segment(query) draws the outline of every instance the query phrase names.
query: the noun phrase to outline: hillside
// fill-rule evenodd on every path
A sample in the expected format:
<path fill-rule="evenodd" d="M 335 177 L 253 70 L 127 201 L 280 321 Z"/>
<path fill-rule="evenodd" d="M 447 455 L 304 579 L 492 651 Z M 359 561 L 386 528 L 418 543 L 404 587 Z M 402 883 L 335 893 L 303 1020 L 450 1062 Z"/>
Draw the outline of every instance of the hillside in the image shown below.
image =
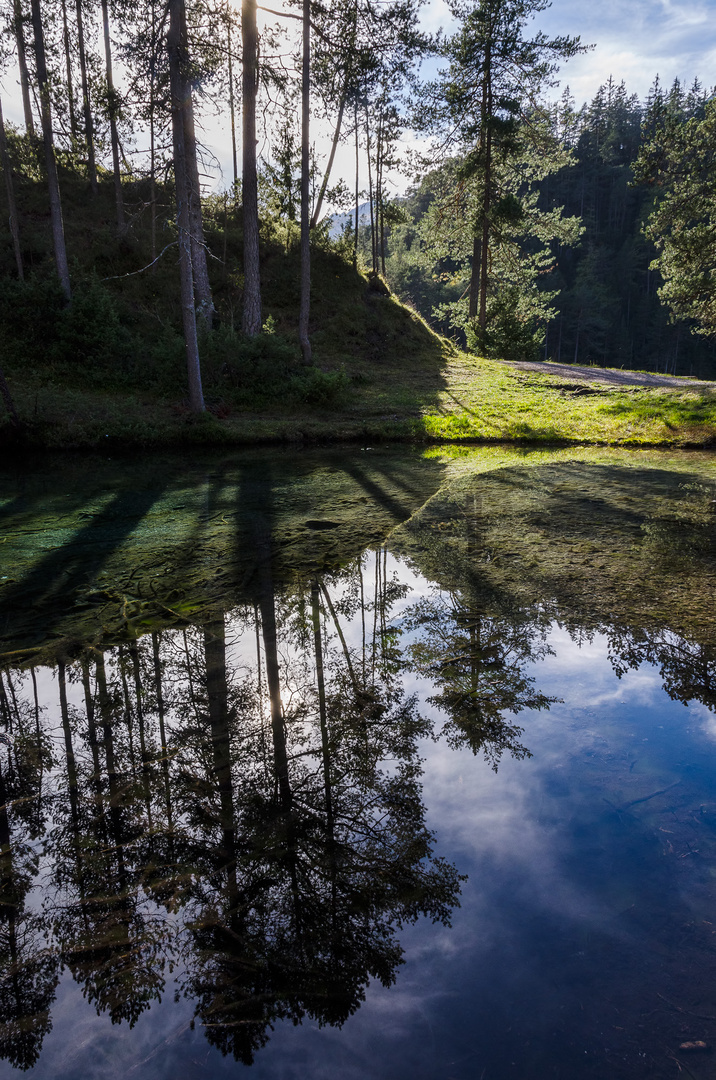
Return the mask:
<path fill-rule="evenodd" d="M 96 199 L 70 170 L 63 170 L 61 180 L 74 290 L 73 304 L 67 309 L 55 281 L 49 244 L 48 207 L 42 186 L 25 175 L 18 177 L 23 253 L 29 272 L 25 284 L 12 277 L 12 252 L 8 235 L 0 248 L 0 339 L 4 372 L 23 427 L 19 431 L 3 412 L 0 430 L 5 445 L 54 448 L 154 446 L 193 443 L 244 443 L 289 440 L 388 439 L 619 443 L 625 445 L 711 445 L 716 437 L 716 400 L 713 391 L 690 387 L 688 380 L 667 388 L 580 386 L 544 370 L 522 371 L 467 355 L 429 329 L 420 316 L 391 296 L 380 279 L 371 280 L 352 266 L 349 253 L 322 232 L 315 234 L 310 332 L 315 366 L 302 367 L 296 331 L 298 299 L 298 240 L 296 227 L 265 221 L 262 226 L 262 280 L 264 332 L 250 342 L 241 336 L 242 254 L 241 209 L 224 197 L 214 197 L 204 207 L 217 319 L 200 344 L 208 414 L 197 421 L 187 409 L 183 343 L 181 339 L 177 259 L 169 189 L 164 192 L 157 238 L 158 262 L 146 270 L 152 259 L 148 190 L 144 183 L 126 184 L 126 203 L 132 222 L 126 237 L 115 237 L 111 185 L 104 182 Z"/>

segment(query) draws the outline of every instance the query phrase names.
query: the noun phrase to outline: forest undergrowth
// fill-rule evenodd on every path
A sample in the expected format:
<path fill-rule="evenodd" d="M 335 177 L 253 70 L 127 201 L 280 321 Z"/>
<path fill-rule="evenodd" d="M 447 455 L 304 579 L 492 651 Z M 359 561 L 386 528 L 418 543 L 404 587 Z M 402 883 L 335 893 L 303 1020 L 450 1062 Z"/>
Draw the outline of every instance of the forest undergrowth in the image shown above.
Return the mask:
<path fill-rule="evenodd" d="M 68 247 L 73 253 L 73 277 L 84 285 L 67 308 L 50 267 L 42 194 L 25 178 L 24 205 L 37 201 L 36 229 L 26 237 L 26 250 L 34 252 L 26 282 L 7 276 L 0 279 L 0 320 L 3 367 L 21 426 L 14 425 L 6 409 L 0 416 L 0 436 L 5 446 L 57 448 L 168 446 L 186 444 L 244 444 L 289 441 L 390 440 L 555 443 L 564 442 L 646 446 L 711 446 L 716 440 L 716 393 L 692 387 L 676 388 L 603 388 L 577 391 L 549 372 L 527 372 L 462 352 L 454 343 L 436 334 L 417 313 L 398 301 L 381 281 L 353 266 L 349 250 L 318 229 L 314 234 L 311 333 L 314 362 L 303 366 L 295 326 L 299 298 L 298 233 L 265 221 L 262 228 L 263 332 L 249 340 L 240 331 L 242 230 L 241 213 L 227 196 L 208 201 L 206 209 L 207 241 L 212 251 L 211 274 L 217 312 L 214 329 L 199 342 L 208 412 L 192 416 L 186 398 L 176 250 L 170 221 L 160 241 L 165 254 L 147 271 L 151 253 L 141 182 L 127 192 L 135 207 L 132 229 L 120 245 L 112 240 L 112 185 L 103 183 L 91 217 L 67 214 Z M 68 171 L 61 179 L 70 201 L 82 202 L 85 185 Z"/>

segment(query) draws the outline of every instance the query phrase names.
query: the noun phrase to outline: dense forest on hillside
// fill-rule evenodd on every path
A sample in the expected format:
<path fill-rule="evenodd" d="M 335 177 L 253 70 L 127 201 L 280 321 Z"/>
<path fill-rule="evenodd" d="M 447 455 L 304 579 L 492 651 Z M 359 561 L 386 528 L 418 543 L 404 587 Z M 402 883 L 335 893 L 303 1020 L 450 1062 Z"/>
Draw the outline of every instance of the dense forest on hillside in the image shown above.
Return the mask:
<path fill-rule="evenodd" d="M 597 363 L 705 376 L 715 373 L 712 226 L 715 104 L 699 85 L 665 91 L 656 82 L 645 103 L 611 80 L 579 111 L 566 90 L 557 104 L 552 98 L 561 64 L 587 49 L 577 36 L 546 37 L 533 22 L 548 0 L 452 0 L 455 31 L 433 39 L 420 31 L 420 0 L 303 0 L 279 12 L 245 0 L 240 8 L 226 0 L 61 0 L 2 0 L 0 65 L 6 86 L 19 85 L 25 130 L 0 122 L 0 158 L 4 227 L 0 226 L 0 386 L 7 414 L 18 422 L 11 385 L 20 377 L 124 392 L 145 389 L 177 397 L 189 413 L 307 402 L 331 407 L 351 388 L 345 359 L 382 356 L 398 342 L 417 351 L 426 344 L 414 319 L 375 305 L 390 289 L 476 356 Z M 231 150 L 232 175 L 213 191 L 197 121 L 218 116 Z M 423 157 L 401 160 L 400 141 L 410 131 L 422 137 Z M 400 169 L 420 176 L 408 199 L 391 195 Z M 355 159 L 354 177 L 338 176 L 336 153 L 342 143 Z M 331 211 L 349 214 L 342 236 L 331 239 Z M 322 148 L 315 142 L 316 122 L 333 133 Z M 433 78 L 420 77 L 420 61 L 432 57 Z M 368 224 L 361 226 L 358 209 L 368 200 Z"/>
<path fill-rule="evenodd" d="M 640 156 L 666 117 L 680 123 L 703 120 L 710 96 L 696 79 L 687 92 L 678 81 L 665 90 L 656 77 L 647 99 L 643 102 L 612 78 L 599 88 L 593 100 L 577 109 L 568 87 L 550 113 L 554 135 L 571 155 L 570 163 L 537 184 L 540 203 L 546 210 L 558 206 L 581 222 L 583 232 L 577 245 L 552 244 L 553 264 L 538 284 L 543 293 L 553 293 L 550 316 L 543 319 L 543 333 L 535 344 L 534 357 L 566 363 L 593 364 L 712 378 L 716 375 L 716 350 L 714 340 L 694 333 L 694 320 L 674 318 L 658 292 L 664 278 L 652 264 L 658 255 L 657 245 L 644 231 L 660 193 L 652 181 L 638 174 Z M 440 198 L 441 176 L 433 173 L 422 179 L 399 207 L 400 222 L 390 232 L 385 248 L 384 271 L 391 286 L 404 301 L 416 307 L 439 331 L 465 341 L 461 319 L 457 319 L 470 268 L 449 256 L 437 259 L 427 212 Z M 362 246 L 367 255 L 370 249 L 368 229 L 363 228 Z"/>

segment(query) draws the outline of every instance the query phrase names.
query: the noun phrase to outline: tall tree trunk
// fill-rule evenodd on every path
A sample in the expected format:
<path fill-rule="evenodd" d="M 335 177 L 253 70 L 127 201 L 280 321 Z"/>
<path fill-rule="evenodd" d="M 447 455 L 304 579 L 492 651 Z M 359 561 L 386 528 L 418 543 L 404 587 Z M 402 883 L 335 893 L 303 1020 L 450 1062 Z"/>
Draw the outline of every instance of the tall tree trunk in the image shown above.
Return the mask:
<path fill-rule="evenodd" d="M 76 139 L 78 133 L 75 110 L 74 91 L 71 60 L 70 35 L 67 14 L 67 0 L 61 0 L 62 17 L 63 25 L 63 43 L 65 54 L 65 62 L 70 124 L 70 129 L 73 139 Z"/>
<path fill-rule="evenodd" d="M 182 120 L 184 127 L 184 152 L 188 187 L 193 281 L 196 307 L 206 329 L 211 329 L 214 311 L 213 301 L 208 271 L 206 247 L 204 237 L 201 201 L 201 188 L 198 165 L 192 93 L 189 77 L 188 37 L 185 0 L 181 0 L 180 9 L 180 24 L 179 63 L 183 97 Z"/>
<path fill-rule="evenodd" d="M 152 274 L 156 273 L 157 245 L 157 211 L 156 188 L 156 149 L 155 118 L 154 65 L 152 64 L 150 75 L 150 93 L 149 114 L 150 136 L 150 206 L 151 220 L 150 227 Z M 154 19 L 154 5 L 151 12 Z"/>
<path fill-rule="evenodd" d="M 156 16 L 156 0 L 151 0 L 151 49 L 149 73 L 150 77 L 149 96 L 150 154 L 150 190 L 151 222 L 150 226 L 152 274 L 156 274 L 157 244 L 157 199 L 156 166 L 156 73 L 158 46 Z"/>
<path fill-rule="evenodd" d="M 476 318 L 478 312 L 479 300 L 480 271 L 481 259 L 481 235 L 476 232 L 473 238 L 473 248 L 471 272 L 469 298 L 468 314 L 470 319 Z"/>
<path fill-rule="evenodd" d="M 323 201 L 328 185 L 340 136 L 345 106 L 351 77 L 350 64 L 346 61 L 344 81 L 339 106 L 339 110 L 328 162 L 323 178 L 317 202 L 311 220 L 311 229 L 316 226 L 319 220 Z M 351 38 L 348 48 L 348 58 L 354 52 L 357 30 L 358 8 L 358 0 L 355 1 L 354 8 L 354 14 Z"/>
<path fill-rule="evenodd" d="M 385 278 L 385 244 L 383 184 L 385 123 L 384 115 L 382 112 L 378 131 L 377 150 L 377 171 L 376 184 L 377 196 L 378 232 L 377 241 L 380 258 L 381 273 Z"/>
<path fill-rule="evenodd" d="M 338 116 L 332 142 L 331 149 L 325 172 L 323 177 L 316 204 L 310 223 L 310 228 L 315 228 L 319 220 L 323 202 L 326 192 L 340 136 L 345 105 L 346 101 L 348 81 L 348 75 L 346 78 L 340 102 Z"/>
<path fill-rule="evenodd" d="M 169 59 L 172 108 L 172 121 L 176 193 L 182 316 L 187 358 L 190 406 L 192 412 L 201 413 L 205 408 L 202 385 L 198 345 L 191 247 L 191 227 L 189 207 L 189 184 L 187 175 L 184 136 L 185 127 L 182 114 L 185 105 L 184 94 L 185 87 L 181 69 L 181 8 L 183 0 L 170 0 L 170 21 L 167 42 Z"/>
<path fill-rule="evenodd" d="M 268 581 L 268 588 L 263 588 L 260 604 L 261 621 L 269 698 L 274 759 L 278 789 L 283 809 L 289 809 L 292 800 L 288 770 L 288 762 L 283 713 L 280 692 L 280 677 L 278 659 L 275 613 L 275 601 L 272 589 L 272 582 Z"/>
<path fill-rule="evenodd" d="M 31 136 L 35 136 L 35 129 L 30 96 L 30 83 L 26 57 L 24 30 L 24 16 L 22 8 L 22 0 L 13 0 L 13 20 L 18 56 L 24 117 L 26 133 Z"/>
<path fill-rule="evenodd" d="M 78 41 L 78 48 L 80 65 L 85 138 L 88 162 L 88 175 L 93 193 L 96 194 L 98 189 L 95 156 L 93 122 L 90 99 L 84 31 L 84 18 L 82 8 L 82 0 L 76 0 L 76 10 Z"/>
<path fill-rule="evenodd" d="M 162 684 L 162 671 L 159 650 L 159 639 L 157 633 L 153 632 L 151 636 L 152 640 L 152 648 L 156 698 L 161 748 L 161 759 L 164 784 L 168 831 L 173 834 L 173 816 L 172 812 L 168 752 L 168 747 L 165 723 L 165 705 Z"/>
<path fill-rule="evenodd" d="M 299 324 L 299 337 L 304 365 L 309 365 L 311 361 L 311 347 L 308 334 L 311 274 L 310 259 L 310 172 L 309 149 L 310 99 L 310 0 L 303 0 L 302 105 L 301 144 L 301 282 Z"/>
<path fill-rule="evenodd" d="M 227 44 L 229 87 L 229 95 L 232 153 L 233 179 L 233 187 L 234 199 L 236 198 L 238 182 L 237 147 L 236 138 L 235 104 L 233 70 L 232 44 L 231 33 L 231 10 L 227 4 L 226 16 L 227 28 Z"/>
<path fill-rule="evenodd" d="M 54 252 L 57 271 L 63 291 L 68 302 L 71 300 L 71 289 L 65 242 L 58 176 L 54 150 L 49 89 L 46 62 L 40 0 L 31 0 L 38 83 L 41 107 L 41 118 L 48 182 Z"/>
<path fill-rule="evenodd" d="M 493 110 L 491 74 L 491 49 L 489 39 L 486 48 L 485 66 L 486 112 L 484 183 L 482 215 L 482 238 L 480 280 L 480 296 L 479 323 L 483 338 L 485 334 L 487 322 L 487 296 L 489 261 L 489 216 L 491 205 L 492 165 L 492 114 Z"/>
<path fill-rule="evenodd" d="M 320 588 L 331 616 L 340 641 L 353 687 L 354 691 L 358 694 L 359 685 L 352 663 L 347 643 L 330 596 L 323 582 L 321 582 Z"/>
<path fill-rule="evenodd" d="M 19 280 L 24 280 L 24 270 L 20 242 L 17 209 L 15 198 L 12 168 L 7 147 L 7 143 L 1 101 L 0 104 L 0 160 L 5 176 L 6 189 L 8 202 L 8 217 Z"/>
<path fill-rule="evenodd" d="M 376 273 L 376 254 L 375 231 L 373 196 L 372 171 L 371 164 L 371 147 L 368 106 L 366 97 L 365 112 L 365 120 L 367 151 L 368 181 L 369 206 L 370 214 L 371 249 L 372 267 L 372 271 Z"/>
<path fill-rule="evenodd" d="M 78 785 L 76 763 L 73 749 L 66 691 L 66 667 L 63 661 L 58 662 L 58 676 L 60 703 L 61 718 L 65 747 L 69 785 L 69 796 L 72 809 L 73 822 L 78 820 L 78 809 L 77 805 Z"/>
<path fill-rule="evenodd" d="M 113 166 L 117 226 L 118 234 L 123 235 L 125 231 L 125 222 L 120 164 L 119 140 L 116 120 L 117 112 L 117 96 L 114 88 L 109 20 L 108 0 L 101 0 L 106 74 L 108 95 L 110 130 Z"/>
<path fill-rule="evenodd" d="M 358 110 L 357 105 L 354 108 L 355 144 L 355 222 L 354 233 L 353 266 L 355 270 L 357 267 L 358 245 L 359 221 L 359 131 Z"/>
<path fill-rule="evenodd" d="M 266 668 L 266 683 L 268 689 L 276 785 L 282 810 L 288 811 L 291 807 L 292 797 L 288 767 L 288 758 L 281 692 L 278 652 L 274 586 L 271 561 L 271 526 L 267 517 L 260 517 L 255 524 L 255 544 L 258 562 L 258 585 L 260 618 Z"/>
<path fill-rule="evenodd" d="M 324 793 L 329 841 L 332 845 L 334 829 L 334 818 L 332 798 L 332 788 L 330 772 L 330 752 L 325 689 L 325 684 L 319 596 L 320 585 L 317 579 L 312 579 L 311 584 L 311 606 L 317 681 L 319 702 L 319 715 L 321 731 L 323 771 L 324 775 Z"/>
<path fill-rule="evenodd" d="M 91 685 L 89 663 L 86 653 L 81 660 L 82 679 L 88 730 L 88 739 L 92 755 L 93 765 L 93 773 L 92 777 L 98 809 L 101 804 L 101 794 L 99 748 L 95 716 L 95 705 Z"/>
<path fill-rule="evenodd" d="M 228 874 L 229 893 L 233 902 L 236 898 L 236 845 L 234 803 L 231 769 L 228 687 L 226 660 L 225 622 L 222 616 L 203 627 L 206 670 L 206 685 L 211 736 L 213 768 L 219 792 L 220 817 L 222 834 L 222 867 Z"/>
<path fill-rule="evenodd" d="M 244 248 L 244 289 L 242 327 L 244 333 L 252 338 L 261 331 L 261 302 L 258 203 L 256 160 L 256 104 L 258 84 L 258 38 L 256 20 L 256 0 L 242 0 L 242 60 L 243 154 L 242 187 Z"/>

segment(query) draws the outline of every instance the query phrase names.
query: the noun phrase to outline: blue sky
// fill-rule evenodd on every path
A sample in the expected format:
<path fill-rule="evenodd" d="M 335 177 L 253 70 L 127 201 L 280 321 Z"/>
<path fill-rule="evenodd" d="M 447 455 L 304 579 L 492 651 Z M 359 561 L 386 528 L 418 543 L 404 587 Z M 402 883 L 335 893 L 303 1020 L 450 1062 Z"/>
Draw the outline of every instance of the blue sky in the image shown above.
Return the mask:
<path fill-rule="evenodd" d="M 549 34 L 579 35 L 583 43 L 596 45 L 590 53 L 569 61 L 561 73 L 561 85 L 569 85 L 579 104 L 592 97 L 600 84 L 612 74 L 618 82 L 623 78 L 629 91 L 645 96 L 656 74 L 669 85 L 676 76 L 690 83 L 695 73 L 709 87 L 716 83 L 716 0 L 572 0 L 553 0 L 551 7 L 537 17 L 536 25 Z M 450 26 L 450 14 L 445 0 L 428 0 L 423 12 L 423 23 L 427 29 L 435 30 L 441 25 L 447 30 Z"/>

